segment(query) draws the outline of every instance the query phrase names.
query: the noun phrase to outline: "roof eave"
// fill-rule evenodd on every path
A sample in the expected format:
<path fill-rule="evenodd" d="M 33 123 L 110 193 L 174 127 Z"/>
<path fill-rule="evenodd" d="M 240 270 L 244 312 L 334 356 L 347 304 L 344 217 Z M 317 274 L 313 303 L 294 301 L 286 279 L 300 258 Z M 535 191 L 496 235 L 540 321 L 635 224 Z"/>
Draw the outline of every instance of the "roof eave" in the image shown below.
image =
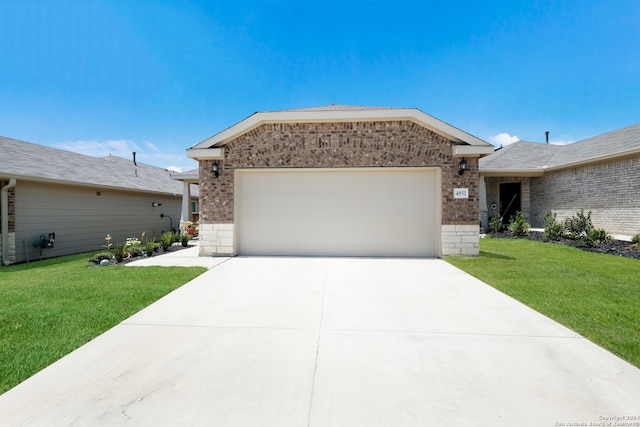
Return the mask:
<path fill-rule="evenodd" d="M 199 173 L 195 172 L 197 173 L 185 173 L 173 174 L 169 177 L 173 180 L 181 181 L 183 182 L 187 182 L 191 184 L 195 183 L 199 183 Z"/>
<path fill-rule="evenodd" d="M 49 184 L 64 185 L 78 187 L 114 190 L 126 192 L 148 193 L 153 194 L 161 194 L 171 196 L 180 196 L 181 193 L 165 191 L 160 191 L 148 189 L 140 189 L 129 187 L 114 186 L 96 183 L 63 180 L 39 177 L 23 175 L 0 173 L 0 179 L 5 179 L 14 178 L 19 181 L 23 181 L 43 183 Z"/>
<path fill-rule="evenodd" d="M 482 147 L 492 147 L 489 143 L 480 139 L 416 109 L 392 109 L 342 110 L 314 111 L 285 111 L 256 113 L 242 121 L 194 146 L 186 151 L 189 158 L 202 159 L 203 152 L 193 151 L 221 147 L 231 140 L 263 124 L 270 123 L 309 123 L 332 122 L 378 121 L 401 120 L 412 121 L 448 138 L 453 142 Z"/>
<path fill-rule="evenodd" d="M 521 177 L 540 177 L 544 175 L 545 170 L 536 168 L 532 169 L 523 168 L 517 169 L 486 169 L 480 168 L 480 176 L 491 177 L 518 176 Z"/>
<path fill-rule="evenodd" d="M 623 158 L 631 156 L 640 155 L 640 148 L 629 149 L 625 151 L 587 158 L 576 161 L 552 166 L 545 169 L 547 171 L 553 171 L 590 165 L 596 163 Z"/>
<path fill-rule="evenodd" d="M 494 152 L 494 146 L 462 145 L 453 145 L 453 157 L 481 157 L 489 155 Z"/>

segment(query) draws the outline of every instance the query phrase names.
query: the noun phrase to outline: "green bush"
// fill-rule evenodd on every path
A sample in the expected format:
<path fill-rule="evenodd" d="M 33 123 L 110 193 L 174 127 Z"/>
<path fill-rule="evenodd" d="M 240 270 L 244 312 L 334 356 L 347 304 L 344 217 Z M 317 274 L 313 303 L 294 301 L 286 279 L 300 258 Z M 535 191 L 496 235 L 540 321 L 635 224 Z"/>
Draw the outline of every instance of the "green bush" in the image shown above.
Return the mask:
<path fill-rule="evenodd" d="M 160 245 L 164 251 L 167 251 L 174 242 L 178 241 L 179 237 L 177 237 L 176 233 L 169 231 L 170 232 L 166 232 L 161 236 L 160 241 Z"/>
<path fill-rule="evenodd" d="M 631 242 L 633 247 L 638 248 L 640 247 L 640 234 L 637 234 L 632 237 Z"/>
<path fill-rule="evenodd" d="M 181 245 L 185 247 L 188 246 L 188 242 L 191 240 L 191 236 L 190 235 L 186 233 L 183 233 L 179 235 Z"/>
<path fill-rule="evenodd" d="M 529 230 L 530 226 L 526 221 L 522 212 L 518 210 L 515 215 L 510 217 L 510 223 L 509 228 L 512 233 L 517 236 L 526 236 Z"/>
<path fill-rule="evenodd" d="M 125 247 L 125 251 L 126 253 L 131 255 L 132 256 L 138 256 L 142 255 L 143 250 L 143 246 L 139 239 L 137 238 L 127 238 L 126 240 Z"/>
<path fill-rule="evenodd" d="M 603 229 L 594 229 L 587 235 L 587 240 L 594 243 L 606 243 L 611 241 L 612 239 L 610 235 Z"/>
<path fill-rule="evenodd" d="M 564 228 L 563 224 L 557 221 L 557 214 L 550 211 L 547 211 L 543 217 L 544 226 L 544 230 L 543 235 L 546 239 L 551 240 L 558 240 L 562 237 L 564 232 Z"/>
<path fill-rule="evenodd" d="M 502 221 L 502 217 L 499 216 L 501 215 L 495 215 L 490 219 L 489 224 L 489 228 L 491 232 L 496 233 L 502 231 L 503 225 Z"/>
<path fill-rule="evenodd" d="M 94 264 L 98 264 L 103 260 L 107 260 L 111 261 L 113 256 L 112 252 L 104 251 L 96 254 L 91 257 L 89 261 Z"/>
<path fill-rule="evenodd" d="M 113 254 L 118 262 L 121 262 L 126 255 L 127 255 L 127 251 L 125 247 L 125 245 L 120 244 L 116 244 L 113 250 Z"/>
<path fill-rule="evenodd" d="M 154 241 L 146 241 L 144 245 L 146 250 L 147 256 L 151 256 L 155 253 L 154 252 L 158 250 L 159 246 L 159 244 Z"/>
<path fill-rule="evenodd" d="M 565 220 L 564 227 L 570 238 L 578 240 L 585 238 L 590 234 L 594 227 L 591 218 L 591 211 L 589 211 L 585 214 L 583 207 L 576 215 Z"/>

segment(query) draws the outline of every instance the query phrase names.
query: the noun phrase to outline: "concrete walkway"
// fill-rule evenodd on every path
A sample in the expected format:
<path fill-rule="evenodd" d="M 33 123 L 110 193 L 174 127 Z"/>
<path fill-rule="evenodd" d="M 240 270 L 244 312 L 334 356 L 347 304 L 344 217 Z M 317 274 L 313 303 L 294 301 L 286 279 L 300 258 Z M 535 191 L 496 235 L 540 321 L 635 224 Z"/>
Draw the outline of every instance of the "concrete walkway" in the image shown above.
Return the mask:
<path fill-rule="evenodd" d="M 124 425 L 145 426 L 553 426 L 604 422 L 604 417 L 640 416 L 640 371 L 585 339 L 444 262 L 432 259 L 237 258 L 221 263 L 0 397 L 0 425 L 7 426 Z"/>
<path fill-rule="evenodd" d="M 199 257 L 198 254 L 199 248 L 198 241 L 191 241 L 188 248 L 163 254 L 130 262 L 125 266 L 169 266 L 192 267 L 194 266 L 205 267 L 209 269 L 227 260 L 229 258 L 219 257 Z"/>

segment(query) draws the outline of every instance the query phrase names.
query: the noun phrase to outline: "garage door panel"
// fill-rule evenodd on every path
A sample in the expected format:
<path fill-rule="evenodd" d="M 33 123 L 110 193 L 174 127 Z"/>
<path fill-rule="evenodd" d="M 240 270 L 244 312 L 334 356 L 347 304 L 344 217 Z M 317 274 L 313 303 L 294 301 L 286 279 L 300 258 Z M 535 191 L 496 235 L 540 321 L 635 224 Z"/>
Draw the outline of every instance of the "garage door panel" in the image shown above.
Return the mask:
<path fill-rule="evenodd" d="M 298 170 L 238 171 L 236 182 L 236 217 L 238 253 L 248 255 L 316 255 L 339 256 L 437 256 L 439 252 L 439 229 L 437 171 L 425 169 L 403 170 L 399 169 L 353 170 Z"/>

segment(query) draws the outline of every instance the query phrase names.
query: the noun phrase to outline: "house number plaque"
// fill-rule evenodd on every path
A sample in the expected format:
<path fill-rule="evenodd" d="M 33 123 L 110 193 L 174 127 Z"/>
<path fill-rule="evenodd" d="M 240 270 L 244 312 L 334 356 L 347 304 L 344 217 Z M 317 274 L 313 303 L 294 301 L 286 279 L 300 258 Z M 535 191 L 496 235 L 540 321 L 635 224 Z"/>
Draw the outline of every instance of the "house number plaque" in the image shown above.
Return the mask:
<path fill-rule="evenodd" d="M 468 188 L 455 188 L 453 191 L 454 199 L 468 199 L 469 197 Z"/>

